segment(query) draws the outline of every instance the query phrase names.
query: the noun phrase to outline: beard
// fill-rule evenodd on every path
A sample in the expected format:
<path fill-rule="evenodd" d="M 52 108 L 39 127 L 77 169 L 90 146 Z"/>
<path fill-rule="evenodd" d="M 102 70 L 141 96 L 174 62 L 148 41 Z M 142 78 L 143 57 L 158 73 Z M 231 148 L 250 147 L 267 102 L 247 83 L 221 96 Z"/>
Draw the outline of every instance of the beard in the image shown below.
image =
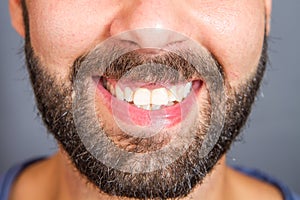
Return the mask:
<path fill-rule="evenodd" d="M 192 125 L 186 128 L 184 134 L 192 133 L 192 141 L 180 155 L 175 151 L 170 152 L 164 157 L 177 157 L 165 165 L 165 160 L 156 161 L 158 165 L 163 166 L 154 170 L 141 170 L 134 173 L 109 165 L 97 157 L 100 153 L 115 160 L 121 155 L 116 151 L 108 151 L 107 146 L 100 142 L 99 134 L 109 137 L 112 142 L 125 151 L 136 153 L 154 152 L 163 147 L 172 139 L 170 135 L 178 135 L 182 134 L 183 129 L 171 134 L 169 130 L 163 131 L 153 137 L 141 138 L 130 136 L 120 129 L 113 131 L 107 126 L 108 121 L 103 120 L 106 114 L 101 112 L 101 108 L 95 108 L 98 118 L 92 116 L 90 110 L 95 104 L 91 103 L 94 99 L 84 89 L 92 87 L 84 82 L 90 73 L 86 73 L 83 80 L 77 78 L 80 71 L 97 72 L 104 76 L 119 80 L 129 71 L 136 68 L 136 66 L 149 62 L 169 66 L 179 74 L 173 74 L 166 68 L 161 68 L 159 72 L 145 68 L 137 70 L 129 79 L 137 81 L 141 80 L 153 83 L 162 81 L 169 82 L 179 82 L 182 78 L 188 80 L 192 77 L 198 76 L 206 80 L 207 84 L 212 83 L 214 79 L 209 79 L 209 74 L 199 73 L 185 60 L 174 54 L 166 52 L 153 57 L 136 51 L 131 51 L 117 59 L 106 69 L 92 68 L 99 65 L 98 57 L 105 57 L 111 60 L 111 55 L 105 55 L 112 51 L 113 47 L 107 52 L 99 52 L 97 48 L 75 60 L 67 80 L 59 80 L 54 76 L 50 75 L 35 54 L 30 42 L 28 17 L 26 7 L 24 2 L 24 16 L 26 28 L 25 50 L 27 65 L 39 112 L 48 130 L 52 134 L 67 153 L 76 169 L 101 191 L 111 195 L 142 199 L 153 198 L 165 199 L 170 198 L 179 198 L 188 195 L 195 186 L 203 181 L 219 160 L 229 149 L 231 144 L 239 133 L 246 122 L 259 87 L 265 70 L 267 57 L 267 42 L 265 38 L 261 57 L 255 73 L 244 83 L 237 88 L 230 88 L 225 78 L 226 94 L 227 98 L 225 103 L 226 107 L 224 123 L 220 130 L 220 135 L 210 151 L 203 156 L 202 148 L 205 136 L 209 135 L 210 118 L 212 114 L 212 106 L 209 98 L 201 107 L 201 117 L 193 117 Z M 196 56 L 201 60 L 206 60 L 207 67 L 216 66 L 218 70 L 223 76 L 223 69 L 212 55 L 204 53 Z M 83 100 L 74 106 L 74 92 Z M 76 91 L 73 86 L 79 79 L 82 87 Z M 187 141 L 183 140 L 178 142 L 176 143 L 184 146 Z M 88 147 L 97 145 L 94 152 Z M 137 159 L 137 163 L 145 161 Z M 76 112 L 81 116 L 76 118 Z M 124 164 L 121 166 L 130 166 L 130 164 Z M 95 150 L 99 153 L 94 155 Z M 190 51 L 185 53 L 191 55 Z M 130 158 L 126 157 L 125 162 Z M 92 63 L 97 65 L 86 64 Z"/>

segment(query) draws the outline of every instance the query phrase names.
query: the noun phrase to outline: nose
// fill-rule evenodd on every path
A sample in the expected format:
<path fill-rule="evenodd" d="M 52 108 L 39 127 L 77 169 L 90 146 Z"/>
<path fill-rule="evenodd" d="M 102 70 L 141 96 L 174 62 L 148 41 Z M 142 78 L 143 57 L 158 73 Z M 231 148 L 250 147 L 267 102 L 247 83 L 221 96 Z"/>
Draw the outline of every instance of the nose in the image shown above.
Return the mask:
<path fill-rule="evenodd" d="M 120 13 L 113 21 L 110 28 L 110 32 L 111 36 L 120 34 L 120 39 L 128 41 L 136 45 L 141 48 L 161 48 L 184 41 L 186 38 L 184 35 L 176 33 L 176 30 L 183 30 L 186 23 L 184 19 L 184 14 L 181 4 L 184 4 L 184 1 L 166 0 L 163 1 L 159 0 L 136 0 L 134 1 L 121 1 L 126 4 Z"/>

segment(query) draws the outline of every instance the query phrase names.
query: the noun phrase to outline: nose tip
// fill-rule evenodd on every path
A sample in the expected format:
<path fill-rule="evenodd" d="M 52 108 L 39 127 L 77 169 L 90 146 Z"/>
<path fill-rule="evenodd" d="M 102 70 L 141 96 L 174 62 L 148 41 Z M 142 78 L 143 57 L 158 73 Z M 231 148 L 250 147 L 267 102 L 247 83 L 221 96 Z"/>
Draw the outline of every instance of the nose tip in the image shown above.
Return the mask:
<path fill-rule="evenodd" d="M 163 1 L 159 0 L 145 0 L 143 1 L 122 1 L 122 8 L 116 16 L 115 16 L 110 24 L 109 31 L 109 35 L 113 36 L 121 34 L 122 39 L 130 42 L 141 48 L 164 48 L 164 47 L 184 40 L 181 34 L 175 33 L 170 30 L 176 30 L 184 33 L 188 33 L 187 26 L 190 18 L 186 8 L 188 8 L 185 1 L 180 1 L 166 0 Z"/>
<path fill-rule="evenodd" d="M 140 48 L 162 48 L 166 47 L 170 45 L 175 45 L 175 44 L 183 41 L 187 39 L 183 35 L 171 30 L 163 29 L 162 29 L 158 27 L 156 28 L 146 28 L 133 30 L 125 32 L 121 34 L 120 35 L 119 39 L 127 41 L 133 43 Z"/>

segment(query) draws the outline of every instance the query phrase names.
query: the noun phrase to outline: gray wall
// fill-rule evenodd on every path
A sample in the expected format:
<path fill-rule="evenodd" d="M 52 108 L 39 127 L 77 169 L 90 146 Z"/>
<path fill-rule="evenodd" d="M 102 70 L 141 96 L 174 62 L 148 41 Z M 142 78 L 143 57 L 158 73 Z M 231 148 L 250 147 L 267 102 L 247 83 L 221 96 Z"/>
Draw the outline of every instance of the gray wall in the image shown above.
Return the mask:
<path fill-rule="evenodd" d="M 300 194 L 300 178 L 299 174 L 300 164 L 300 130 L 300 92 L 299 86 L 300 78 L 300 52 L 299 48 L 300 42 L 300 29 L 299 25 L 300 15 L 300 0 L 274 0 L 273 5 L 272 32 L 270 43 L 270 56 L 271 64 L 268 68 L 263 86 L 248 124 L 239 141 L 234 144 L 232 150 L 228 155 L 228 162 L 232 164 L 243 165 L 260 169 L 284 181 Z M 13 164 L 34 156 L 52 154 L 56 149 L 56 145 L 53 139 L 46 131 L 37 115 L 37 111 L 34 105 L 32 93 L 24 65 L 24 59 L 21 53 L 23 43 L 21 38 L 15 33 L 10 24 L 6 0 L 0 0 L 0 58 L 1 62 L 0 75 L 0 173 L 6 170 Z"/>

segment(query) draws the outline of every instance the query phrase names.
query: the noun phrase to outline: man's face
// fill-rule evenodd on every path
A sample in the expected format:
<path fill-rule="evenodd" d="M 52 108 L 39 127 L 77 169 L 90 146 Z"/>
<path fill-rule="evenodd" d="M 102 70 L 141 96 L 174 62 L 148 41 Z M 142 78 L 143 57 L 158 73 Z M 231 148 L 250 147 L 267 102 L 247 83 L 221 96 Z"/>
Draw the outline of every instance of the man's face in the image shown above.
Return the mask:
<path fill-rule="evenodd" d="M 186 35 L 207 48 L 216 58 L 223 67 L 227 78 L 231 86 L 237 86 L 254 72 L 261 54 L 266 22 L 265 1 L 261 0 L 250 1 L 242 0 L 218 1 L 220 0 L 206 1 L 199 0 L 185 1 L 100 1 L 97 0 L 85 2 L 58 1 L 32 1 L 28 0 L 27 5 L 29 11 L 31 43 L 36 55 L 40 58 L 47 71 L 58 78 L 65 79 L 70 74 L 71 66 L 76 58 L 88 51 L 96 45 L 109 37 L 125 31 L 141 28 L 153 28 L 160 27 L 164 29 L 169 29 Z M 171 38 L 169 42 L 173 42 Z"/>
<path fill-rule="evenodd" d="M 26 58 L 39 109 L 48 128 L 55 136 L 80 172 L 99 188 L 109 194 L 141 198 L 158 197 L 162 198 L 186 196 L 194 186 L 201 182 L 225 152 L 244 124 L 249 113 L 264 70 L 266 57 L 266 32 L 269 1 L 256 0 L 204 1 L 200 0 L 182 1 L 99 1 L 95 0 L 85 1 L 28 1 L 25 8 L 26 44 Z M 92 150 L 88 147 L 95 146 L 100 134 L 105 135 L 119 148 L 126 152 L 147 154 L 167 146 L 174 139 L 184 137 L 183 132 L 193 137 L 191 144 L 184 144 L 185 140 L 177 140 L 179 151 L 182 146 L 188 145 L 188 149 L 162 168 L 135 173 L 131 173 L 112 166 L 105 165 L 97 156 L 103 149 Z M 213 116 L 213 92 L 209 89 L 215 80 L 200 68 L 193 69 L 188 61 L 169 51 L 170 49 L 194 57 L 198 57 L 211 73 L 222 78 L 221 87 L 224 87 L 225 97 L 224 122 L 220 128 L 221 134 L 210 152 L 205 157 L 198 155 L 206 135 L 211 134 L 209 127 L 215 125 L 210 120 Z M 172 86 L 180 87 L 181 84 L 192 86 L 183 99 L 171 101 L 158 105 L 164 100 L 161 96 L 171 91 Z M 154 133 L 142 128 L 147 125 L 147 119 L 140 120 L 144 115 L 157 116 L 153 121 L 168 121 L 161 125 L 153 137 L 145 138 L 145 135 Z M 125 84 L 123 90 L 129 85 L 133 91 L 132 100 L 114 101 L 118 83 Z M 185 110 L 185 115 L 169 111 L 178 107 L 182 110 L 191 93 L 190 108 Z M 115 110 L 124 105 L 131 113 L 130 118 L 122 119 L 120 112 Z M 94 66 L 90 63 L 100 64 L 103 57 L 107 60 L 114 57 L 107 69 Z M 92 95 L 82 89 L 76 90 L 74 85 L 76 81 L 85 85 L 86 89 L 91 88 L 95 91 Z M 169 77 L 167 67 L 184 78 L 177 82 Z M 142 66 L 150 64 L 160 64 L 166 67 L 157 71 Z M 200 46 L 199 52 L 188 51 L 190 40 Z M 129 50 L 116 59 L 113 51 L 125 48 Z M 105 156 L 118 159 L 118 151 L 111 151 Z M 145 103 L 148 92 L 153 98 L 157 103 Z M 103 42 L 116 35 L 114 44 Z M 89 71 L 83 78 L 77 76 L 81 71 Z M 167 114 L 172 114 L 174 118 L 165 120 Z M 126 130 L 131 130 L 132 134 L 139 132 L 138 136 L 129 134 Z M 170 159 L 175 154 L 170 152 L 166 154 Z M 149 39 L 158 29 L 157 37 Z M 77 98 L 87 100 L 75 103 Z M 135 73 L 126 77 L 131 69 Z M 76 118 L 79 109 L 81 118 Z M 161 111 L 165 114 L 151 114 Z M 132 31 L 127 34 L 120 34 L 126 31 Z M 160 77 L 154 73 L 165 74 Z M 89 83 L 88 79 L 93 81 L 94 85 Z M 160 94 L 155 96 L 154 90 Z"/>

